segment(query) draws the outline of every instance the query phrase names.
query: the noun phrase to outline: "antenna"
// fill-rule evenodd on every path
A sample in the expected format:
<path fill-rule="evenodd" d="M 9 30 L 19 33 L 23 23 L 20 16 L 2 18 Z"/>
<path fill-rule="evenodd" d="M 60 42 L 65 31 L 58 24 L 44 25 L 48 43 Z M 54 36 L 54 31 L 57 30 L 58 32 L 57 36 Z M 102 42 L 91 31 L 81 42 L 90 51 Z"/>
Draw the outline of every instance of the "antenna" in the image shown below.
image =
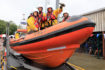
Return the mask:
<path fill-rule="evenodd" d="M 25 20 L 25 14 L 21 14 L 23 15 L 23 19 L 21 20 Z"/>
<path fill-rule="evenodd" d="M 60 0 L 56 0 L 56 10 L 59 6 L 59 4 Z"/>
<path fill-rule="evenodd" d="M 59 8 L 59 4 L 60 0 L 56 0 L 56 9 Z M 59 14 L 57 19 L 58 21 L 59 23 Z"/>

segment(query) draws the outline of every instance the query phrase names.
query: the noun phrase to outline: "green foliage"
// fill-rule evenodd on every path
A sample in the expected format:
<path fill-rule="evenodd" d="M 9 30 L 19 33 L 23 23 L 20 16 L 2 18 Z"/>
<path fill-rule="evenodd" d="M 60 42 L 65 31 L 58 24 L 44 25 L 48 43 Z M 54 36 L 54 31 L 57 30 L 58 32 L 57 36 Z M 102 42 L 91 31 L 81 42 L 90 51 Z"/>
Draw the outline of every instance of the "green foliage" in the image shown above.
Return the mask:
<path fill-rule="evenodd" d="M 0 20 L 0 34 L 2 34 L 6 33 L 6 23 L 8 23 L 2 20 Z"/>
<path fill-rule="evenodd" d="M 0 34 L 5 34 L 6 32 L 6 25 L 8 22 L 1 20 L 0 21 Z M 15 24 L 11 21 L 9 22 L 10 24 L 10 31 L 9 29 L 10 35 L 14 34 L 14 33 L 17 29 L 17 25 Z"/>
<path fill-rule="evenodd" d="M 22 26 L 20 25 L 16 27 L 19 29 L 22 29 Z"/>

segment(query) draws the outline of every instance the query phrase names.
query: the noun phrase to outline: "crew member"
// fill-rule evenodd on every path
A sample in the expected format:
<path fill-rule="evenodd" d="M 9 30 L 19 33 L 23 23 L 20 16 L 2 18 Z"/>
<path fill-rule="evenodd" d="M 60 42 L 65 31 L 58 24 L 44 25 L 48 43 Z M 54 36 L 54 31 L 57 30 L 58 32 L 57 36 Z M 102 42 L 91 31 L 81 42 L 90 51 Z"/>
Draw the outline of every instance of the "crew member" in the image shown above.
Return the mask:
<path fill-rule="evenodd" d="M 48 6 L 47 11 L 47 16 L 46 14 L 48 24 L 46 25 L 49 26 L 56 25 L 58 23 L 57 19 L 59 14 L 62 12 L 63 8 L 65 5 L 64 4 L 60 4 L 60 8 L 59 8 L 55 10 L 52 10 L 54 9 L 50 6 Z"/>
<path fill-rule="evenodd" d="M 43 8 L 44 7 L 40 6 L 38 8 L 39 20 L 39 21 L 41 28 L 41 30 L 45 28 L 45 19 L 46 15 L 47 14 L 43 13 Z"/>
<path fill-rule="evenodd" d="M 19 32 L 15 32 L 15 39 L 19 39 L 20 37 L 20 33 Z"/>
<path fill-rule="evenodd" d="M 38 19 L 38 11 L 34 11 L 33 15 L 30 16 L 27 21 L 27 31 L 30 32 L 36 31 L 40 30 L 40 27 Z"/>
<path fill-rule="evenodd" d="M 64 19 L 63 17 L 62 23 L 63 22 L 67 20 L 70 19 L 69 13 L 68 12 L 64 12 L 63 15 Z"/>
<path fill-rule="evenodd" d="M 29 19 L 32 15 L 33 17 L 33 13 L 30 13 L 29 17 L 28 17 Z"/>

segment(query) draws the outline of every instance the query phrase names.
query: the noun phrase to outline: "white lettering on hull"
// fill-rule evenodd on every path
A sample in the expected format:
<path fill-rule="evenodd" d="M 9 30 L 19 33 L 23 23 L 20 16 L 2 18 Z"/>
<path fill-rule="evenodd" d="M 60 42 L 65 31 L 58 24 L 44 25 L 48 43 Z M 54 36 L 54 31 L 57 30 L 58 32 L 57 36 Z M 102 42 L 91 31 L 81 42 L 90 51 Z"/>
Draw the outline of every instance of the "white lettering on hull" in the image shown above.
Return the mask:
<path fill-rule="evenodd" d="M 47 49 L 47 51 L 51 51 L 58 50 L 65 49 L 66 47 L 67 46 L 63 46 L 61 47 L 53 48 Z"/>

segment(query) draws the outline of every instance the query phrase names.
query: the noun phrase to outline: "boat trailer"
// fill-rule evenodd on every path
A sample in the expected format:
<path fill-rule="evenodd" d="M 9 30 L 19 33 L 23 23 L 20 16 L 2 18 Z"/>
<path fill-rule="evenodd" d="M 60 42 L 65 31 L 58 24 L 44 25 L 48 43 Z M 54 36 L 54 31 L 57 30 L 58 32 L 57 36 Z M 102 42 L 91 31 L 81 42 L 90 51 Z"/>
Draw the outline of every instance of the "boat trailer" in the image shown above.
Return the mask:
<path fill-rule="evenodd" d="M 77 70 L 75 68 L 69 65 L 69 63 L 65 63 L 60 66 L 56 68 L 52 68 L 44 67 L 36 63 L 34 63 L 30 60 L 19 54 L 15 54 L 15 55 L 11 53 L 10 54 L 8 58 L 6 58 L 6 57 L 2 55 L 1 58 L 1 70 Z"/>

